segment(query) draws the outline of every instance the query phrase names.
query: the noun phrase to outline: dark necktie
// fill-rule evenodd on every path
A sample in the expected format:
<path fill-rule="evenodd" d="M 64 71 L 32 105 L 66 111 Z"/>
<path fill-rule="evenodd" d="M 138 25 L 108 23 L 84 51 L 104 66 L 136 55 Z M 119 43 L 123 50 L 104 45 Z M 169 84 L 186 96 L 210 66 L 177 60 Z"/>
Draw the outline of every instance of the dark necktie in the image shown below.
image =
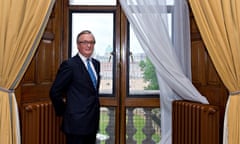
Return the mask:
<path fill-rule="evenodd" d="M 90 59 L 87 59 L 87 66 L 88 72 L 90 76 L 94 86 L 96 88 L 97 83 L 96 78 L 94 74 L 93 70 L 90 64 Z"/>

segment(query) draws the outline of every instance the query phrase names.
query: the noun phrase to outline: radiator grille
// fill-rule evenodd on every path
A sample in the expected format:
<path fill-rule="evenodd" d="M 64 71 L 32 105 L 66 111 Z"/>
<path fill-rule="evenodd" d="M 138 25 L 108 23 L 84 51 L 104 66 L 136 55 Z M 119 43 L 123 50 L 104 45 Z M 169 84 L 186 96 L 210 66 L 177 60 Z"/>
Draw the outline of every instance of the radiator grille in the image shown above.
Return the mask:
<path fill-rule="evenodd" d="M 56 116 L 52 105 L 50 102 L 43 102 L 41 103 L 32 103 L 23 105 L 21 118 L 22 116 L 22 128 L 23 126 L 22 133 L 22 143 L 25 144 L 65 144 L 65 139 L 64 134 L 60 131 L 61 119 L 61 118 Z"/>
<path fill-rule="evenodd" d="M 216 106 L 202 104 L 185 101 L 174 101 L 173 104 L 173 109 L 172 124 L 173 134 L 172 136 L 173 140 L 173 144 L 219 144 L 219 131 L 220 127 L 219 122 L 220 124 L 219 117 L 219 108 Z"/>

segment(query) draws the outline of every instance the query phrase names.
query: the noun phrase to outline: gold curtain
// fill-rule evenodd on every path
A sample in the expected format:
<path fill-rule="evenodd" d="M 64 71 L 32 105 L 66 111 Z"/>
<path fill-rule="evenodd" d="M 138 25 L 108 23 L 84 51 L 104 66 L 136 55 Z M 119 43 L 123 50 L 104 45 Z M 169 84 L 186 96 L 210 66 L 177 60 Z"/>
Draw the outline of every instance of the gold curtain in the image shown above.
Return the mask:
<path fill-rule="evenodd" d="M 240 1 L 238 0 L 189 0 L 193 13 L 201 34 L 210 56 L 223 82 L 227 88 L 229 92 L 229 97 L 226 109 L 224 125 L 224 143 L 235 144 L 240 144 Z"/>
<path fill-rule="evenodd" d="M 21 144 L 18 108 L 14 94 L 14 90 L 18 85 L 35 52 L 40 40 L 54 4 L 55 0 L 0 0 L 0 64 L 0 144 Z"/>

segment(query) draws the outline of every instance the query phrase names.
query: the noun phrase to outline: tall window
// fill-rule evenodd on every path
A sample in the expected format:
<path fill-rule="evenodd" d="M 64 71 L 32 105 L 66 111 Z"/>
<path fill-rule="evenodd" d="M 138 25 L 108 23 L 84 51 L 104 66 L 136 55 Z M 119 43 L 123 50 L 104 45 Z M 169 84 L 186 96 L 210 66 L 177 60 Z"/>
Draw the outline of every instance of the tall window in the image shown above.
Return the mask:
<path fill-rule="evenodd" d="M 72 33 L 71 39 L 72 37 L 71 46 L 71 56 L 75 56 L 78 51 L 76 45 L 76 38 L 77 34 L 83 30 L 89 30 L 94 34 L 96 41 L 94 53 L 93 57 L 98 58 L 101 62 L 101 78 L 100 93 L 107 94 L 112 94 L 113 90 L 113 61 L 112 54 L 114 51 L 114 39 L 113 35 L 114 31 L 114 23 L 113 25 L 114 17 L 114 13 L 110 12 L 106 12 L 104 13 L 100 12 L 96 13 L 95 12 L 91 13 L 87 12 L 78 12 L 72 11 L 71 16 L 72 21 L 71 22 L 71 35 Z"/>
<path fill-rule="evenodd" d="M 100 60 L 101 64 L 101 68 L 100 99 L 101 107 L 100 130 L 98 136 L 98 143 L 104 144 L 109 143 L 113 144 L 116 143 L 122 144 L 135 143 L 141 143 L 145 140 L 145 143 L 159 143 L 161 137 L 160 134 L 160 119 L 159 96 L 159 89 L 154 67 L 146 56 L 135 35 L 132 26 L 128 23 L 126 18 L 117 0 L 70 0 L 69 3 L 69 48 L 70 46 L 69 56 L 74 56 L 78 52 L 76 46 L 76 37 L 79 32 L 86 29 L 90 30 L 95 35 L 96 41 L 94 55 L 94 57 Z M 172 22 L 171 6 L 169 7 L 168 16 L 168 22 Z M 172 35 L 170 31 L 169 35 Z"/>

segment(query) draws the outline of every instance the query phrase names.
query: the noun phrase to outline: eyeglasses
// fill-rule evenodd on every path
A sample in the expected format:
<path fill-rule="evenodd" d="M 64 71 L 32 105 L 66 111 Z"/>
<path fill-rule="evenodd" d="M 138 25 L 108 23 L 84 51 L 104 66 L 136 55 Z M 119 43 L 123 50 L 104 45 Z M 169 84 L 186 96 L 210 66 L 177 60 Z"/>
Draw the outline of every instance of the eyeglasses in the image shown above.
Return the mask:
<path fill-rule="evenodd" d="M 95 43 L 95 41 L 79 41 L 78 44 L 89 45 L 87 44 L 94 45 Z"/>

